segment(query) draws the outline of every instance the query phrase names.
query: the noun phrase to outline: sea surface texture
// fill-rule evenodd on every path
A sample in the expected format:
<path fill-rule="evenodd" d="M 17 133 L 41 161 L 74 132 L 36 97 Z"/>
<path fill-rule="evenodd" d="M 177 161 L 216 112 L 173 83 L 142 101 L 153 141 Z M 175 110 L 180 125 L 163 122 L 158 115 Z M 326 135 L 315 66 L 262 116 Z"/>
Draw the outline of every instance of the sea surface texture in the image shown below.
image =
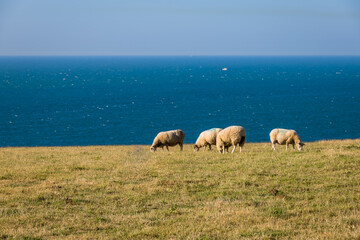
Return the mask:
<path fill-rule="evenodd" d="M 327 139 L 360 138 L 360 57 L 0 57 L 0 146 L 118 145 L 145 144 L 150 145 L 158 132 L 175 129 L 182 129 L 185 133 L 185 143 L 194 143 L 201 132 L 208 129 L 217 127 L 224 128 L 231 125 L 242 125 L 246 130 L 248 142 L 269 142 L 269 132 L 274 128 L 295 129 L 303 142 Z"/>

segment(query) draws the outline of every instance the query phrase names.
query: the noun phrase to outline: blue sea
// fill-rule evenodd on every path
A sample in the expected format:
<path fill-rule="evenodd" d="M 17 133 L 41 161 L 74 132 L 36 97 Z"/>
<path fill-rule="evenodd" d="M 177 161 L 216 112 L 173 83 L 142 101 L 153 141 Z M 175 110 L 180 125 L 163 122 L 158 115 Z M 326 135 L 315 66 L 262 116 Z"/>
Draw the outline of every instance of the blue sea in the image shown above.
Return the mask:
<path fill-rule="evenodd" d="M 295 129 L 304 142 L 326 139 L 360 138 L 360 57 L 197 57 L 173 57 L 0 57 L 0 146 L 49 146 L 150 144 L 157 133 L 164 130 L 181 129 L 185 132 L 185 143 L 194 143 L 201 131 L 216 127 L 224 128 L 231 125 L 242 125 L 247 131 L 247 142 L 269 142 L 269 132 L 274 128 L 282 128 Z"/>

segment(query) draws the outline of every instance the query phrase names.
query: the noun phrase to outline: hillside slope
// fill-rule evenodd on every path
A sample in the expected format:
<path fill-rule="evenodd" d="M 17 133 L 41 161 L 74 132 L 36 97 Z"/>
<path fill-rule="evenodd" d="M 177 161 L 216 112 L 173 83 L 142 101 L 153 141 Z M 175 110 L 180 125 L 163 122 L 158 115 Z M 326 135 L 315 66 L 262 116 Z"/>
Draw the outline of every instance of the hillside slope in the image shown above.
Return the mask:
<path fill-rule="evenodd" d="M 307 143 L 303 152 L 293 151 L 285 151 L 285 146 L 278 146 L 274 153 L 270 143 L 254 143 L 246 144 L 242 153 L 220 155 L 215 150 L 193 153 L 191 145 L 186 145 L 183 152 L 179 152 L 179 146 L 170 148 L 170 152 L 158 151 L 150 154 L 149 146 L 105 146 L 71 147 L 7 148 L 0 148 L 0 238 L 40 239 L 65 238 L 75 239 L 98 238 L 115 238 L 142 239 L 146 238 L 237 239 L 241 238 L 274 239 L 288 238 L 307 239 L 356 239 L 360 237 L 360 139 L 355 140 L 338 140 Z"/>

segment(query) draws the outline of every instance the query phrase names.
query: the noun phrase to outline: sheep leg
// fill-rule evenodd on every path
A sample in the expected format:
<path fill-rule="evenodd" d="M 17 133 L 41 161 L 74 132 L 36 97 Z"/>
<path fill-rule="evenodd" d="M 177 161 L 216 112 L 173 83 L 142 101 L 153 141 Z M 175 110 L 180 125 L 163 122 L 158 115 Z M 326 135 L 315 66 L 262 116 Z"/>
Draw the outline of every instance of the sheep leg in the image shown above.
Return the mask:
<path fill-rule="evenodd" d="M 272 143 L 272 148 L 275 152 L 275 143 Z"/>
<path fill-rule="evenodd" d="M 223 148 L 222 153 L 225 154 L 225 145 L 223 145 Z"/>
<path fill-rule="evenodd" d="M 161 147 L 164 152 L 164 149 L 162 145 Z"/>
<path fill-rule="evenodd" d="M 209 145 L 209 150 L 211 150 L 211 145 Z"/>
<path fill-rule="evenodd" d="M 183 144 L 180 143 L 179 146 L 180 144 L 180 151 L 184 150 L 183 149 Z"/>
<path fill-rule="evenodd" d="M 203 147 L 203 152 L 205 152 L 206 146 L 205 144 Z"/>
<path fill-rule="evenodd" d="M 168 152 L 169 150 L 168 145 L 166 145 L 166 148 Z"/>
<path fill-rule="evenodd" d="M 242 147 L 239 143 L 240 150 L 240 154 L 242 151 Z"/>
<path fill-rule="evenodd" d="M 234 147 L 231 153 L 233 154 L 236 148 L 236 144 L 234 144 Z"/>
<path fill-rule="evenodd" d="M 295 150 L 295 144 L 293 142 L 292 147 L 293 145 L 293 150 Z"/>
<path fill-rule="evenodd" d="M 288 145 L 290 144 L 286 143 L 286 150 L 288 150 Z"/>

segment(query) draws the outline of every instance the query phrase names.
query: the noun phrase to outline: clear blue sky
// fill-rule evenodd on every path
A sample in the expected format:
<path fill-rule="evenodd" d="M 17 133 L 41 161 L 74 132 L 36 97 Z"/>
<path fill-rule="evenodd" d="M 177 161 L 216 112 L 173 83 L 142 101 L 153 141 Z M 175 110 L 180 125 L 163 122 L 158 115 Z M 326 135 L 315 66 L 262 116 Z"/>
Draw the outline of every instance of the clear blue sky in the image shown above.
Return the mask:
<path fill-rule="evenodd" d="M 360 55 L 360 0 L 216 0 L 126 0 L 0 0 L 0 55 Z"/>

